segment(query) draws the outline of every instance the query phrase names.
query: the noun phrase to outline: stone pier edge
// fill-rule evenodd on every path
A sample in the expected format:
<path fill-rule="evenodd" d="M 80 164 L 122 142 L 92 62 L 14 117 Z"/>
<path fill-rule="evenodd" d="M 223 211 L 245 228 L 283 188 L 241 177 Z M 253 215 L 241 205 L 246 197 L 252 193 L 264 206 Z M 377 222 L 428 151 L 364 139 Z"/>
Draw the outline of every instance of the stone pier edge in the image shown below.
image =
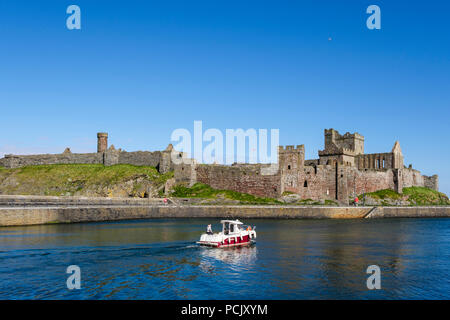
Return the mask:
<path fill-rule="evenodd" d="M 420 207 L 346 207 L 290 206 L 252 206 L 246 205 L 230 206 L 158 205 L 129 205 L 108 205 L 64 206 L 6 207 L 0 208 L 0 226 L 17 226 L 62 223 L 94 222 L 141 219 L 164 218 L 215 218 L 252 219 L 256 218 L 277 219 L 353 219 L 376 218 L 413 218 L 450 217 L 450 206 Z"/>

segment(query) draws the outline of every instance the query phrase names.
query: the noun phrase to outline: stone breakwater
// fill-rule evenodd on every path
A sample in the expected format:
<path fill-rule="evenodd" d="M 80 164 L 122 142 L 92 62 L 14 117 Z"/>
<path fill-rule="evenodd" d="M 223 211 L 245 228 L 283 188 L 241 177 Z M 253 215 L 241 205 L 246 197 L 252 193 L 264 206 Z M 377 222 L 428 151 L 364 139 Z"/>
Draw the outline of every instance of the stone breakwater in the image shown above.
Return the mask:
<path fill-rule="evenodd" d="M 56 223 L 67 223 L 109 221 L 135 219 L 168 218 L 235 218 L 243 219 L 256 218 L 279 219 L 322 219 L 337 218 L 343 219 L 419 217 L 450 217 L 450 207 L 335 207 L 313 206 L 251 206 L 247 205 L 225 206 L 212 206 L 178 205 L 173 202 L 166 205 L 159 199 L 123 199 L 51 197 L 7 196 L 0 196 L 0 226 L 10 226 L 33 225 Z"/>

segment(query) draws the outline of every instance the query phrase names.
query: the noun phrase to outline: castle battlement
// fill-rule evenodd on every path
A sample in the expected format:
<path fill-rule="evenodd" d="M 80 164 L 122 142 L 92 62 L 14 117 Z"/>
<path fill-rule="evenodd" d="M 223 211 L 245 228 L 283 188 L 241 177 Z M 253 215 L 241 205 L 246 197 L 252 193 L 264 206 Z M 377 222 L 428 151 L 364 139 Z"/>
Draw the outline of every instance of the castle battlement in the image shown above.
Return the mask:
<path fill-rule="evenodd" d="M 324 134 L 325 136 L 332 135 L 339 139 L 346 138 L 351 138 L 364 139 L 364 136 L 363 136 L 357 132 L 353 133 L 347 132 L 346 133 L 342 135 L 336 130 L 332 128 L 328 129 L 324 129 Z"/>
<path fill-rule="evenodd" d="M 278 151 L 281 152 L 304 152 L 305 148 L 306 147 L 302 144 L 303 145 L 298 145 L 294 147 L 294 145 L 280 146 L 278 147 Z"/>

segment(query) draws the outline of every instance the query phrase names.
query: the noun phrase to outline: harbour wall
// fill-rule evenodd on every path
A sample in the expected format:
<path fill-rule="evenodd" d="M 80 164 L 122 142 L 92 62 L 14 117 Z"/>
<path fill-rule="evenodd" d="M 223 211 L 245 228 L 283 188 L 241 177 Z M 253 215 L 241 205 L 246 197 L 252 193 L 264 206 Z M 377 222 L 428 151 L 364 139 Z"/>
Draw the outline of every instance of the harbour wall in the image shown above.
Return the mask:
<path fill-rule="evenodd" d="M 161 204 L 156 202 L 144 204 L 139 202 L 123 204 L 118 202 L 106 204 L 77 204 L 73 203 L 65 205 L 59 204 L 47 205 L 0 206 L 0 226 L 15 226 L 60 223 L 93 222 L 138 219 L 165 218 L 214 218 L 251 219 L 255 218 L 282 219 L 351 219 L 375 218 L 450 217 L 450 207 L 335 207 L 313 206 L 250 206 L 246 205 L 228 206 L 217 206 L 207 205 L 199 206 L 189 205 Z"/>
<path fill-rule="evenodd" d="M 87 206 L 47 207 L 43 206 L 37 207 L 18 207 L 0 208 L 0 226 L 38 225 L 38 224 L 61 223 L 92 222 L 137 219 L 164 218 L 230 218 L 234 219 L 263 218 L 289 219 L 302 218 L 362 218 L 371 208 L 302 207 L 242 206 L 188 206 L 160 205 L 152 206 L 128 205 L 126 206 Z"/>

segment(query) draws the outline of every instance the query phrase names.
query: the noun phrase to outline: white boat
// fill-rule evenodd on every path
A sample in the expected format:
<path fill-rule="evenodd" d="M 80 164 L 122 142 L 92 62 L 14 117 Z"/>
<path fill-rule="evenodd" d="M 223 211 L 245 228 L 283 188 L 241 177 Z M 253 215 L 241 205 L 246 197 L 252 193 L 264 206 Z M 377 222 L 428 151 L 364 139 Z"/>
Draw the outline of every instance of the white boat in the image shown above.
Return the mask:
<path fill-rule="evenodd" d="M 244 224 L 238 220 L 221 220 L 222 227 L 222 231 L 218 233 L 207 232 L 201 235 L 200 240 L 197 244 L 208 246 L 219 247 L 221 248 L 235 246 L 243 246 L 248 245 L 254 243 L 256 238 L 256 234 L 255 227 L 248 226 Z"/>

